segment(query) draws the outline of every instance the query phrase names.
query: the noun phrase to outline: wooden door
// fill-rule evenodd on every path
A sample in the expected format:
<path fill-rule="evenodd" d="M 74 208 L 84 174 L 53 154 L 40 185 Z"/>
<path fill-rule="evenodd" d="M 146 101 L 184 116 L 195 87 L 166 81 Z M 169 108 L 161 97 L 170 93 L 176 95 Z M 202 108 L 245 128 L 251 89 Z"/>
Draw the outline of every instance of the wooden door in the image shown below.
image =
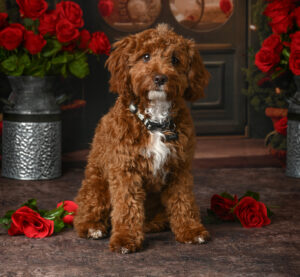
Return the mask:
<path fill-rule="evenodd" d="M 111 42 L 126 35 L 143 30 L 150 27 L 154 27 L 161 22 L 168 23 L 178 33 L 185 37 L 194 39 L 197 44 L 205 64 L 211 75 L 211 80 L 206 92 L 206 98 L 193 103 L 190 107 L 198 135 L 235 134 L 243 134 L 246 122 L 246 101 L 241 91 L 244 84 L 241 69 L 246 64 L 247 6 L 247 0 L 226 0 L 231 3 L 232 10 L 220 9 L 220 0 L 108 0 L 114 3 L 113 11 L 110 15 L 100 16 L 95 1 L 79 0 L 80 4 L 88 15 L 85 19 L 87 23 L 87 27 L 94 30 L 101 29 L 107 34 Z M 87 101 L 87 122 L 86 127 L 90 137 L 98 120 L 114 102 L 115 98 L 107 93 L 107 82 L 109 77 L 106 70 L 101 67 L 103 63 L 97 64 L 92 61 L 92 69 L 91 76 L 84 81 Z"/>

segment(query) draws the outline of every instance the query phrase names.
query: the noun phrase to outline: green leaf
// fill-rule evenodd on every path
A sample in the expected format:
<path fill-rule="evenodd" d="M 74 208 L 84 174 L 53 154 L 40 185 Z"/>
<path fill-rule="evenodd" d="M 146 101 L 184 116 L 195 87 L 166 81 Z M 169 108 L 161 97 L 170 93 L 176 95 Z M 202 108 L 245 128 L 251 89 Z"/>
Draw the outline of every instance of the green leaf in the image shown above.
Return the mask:
<path fill-rule="evenodd" d="M 54 209 L 47 212 L 43 215 L 43 217 L 50 220 L 54 220 L 60 218 L 64 212 L 64 209 L 62 204 L 60 207 Z"/>
<path fill-rule="evenodd" d="M 62 54 L 60 55 L 59 55 L 53 58 L 52 60 L 52 64 L 63 64 L 68 62 L 68 59 L 66 55 Z"/>
<path fill-rule="evenodd" d="M 284 48 L 282 52 L 283 56 L 288 60 L 289 60 L 290 54 L 288 50 L 286 49 L 288 48 Z"/>
<path fill-rule="evenodd" d="M 33 73 L 30 75 L 37 77 L 44 77 L 46 72 L 45 71 L 45 66 L 43 65 L 37 65 L 39 66 L 35 67 L 35 70 L 31 72 Z"/>
<path fill-rule="evenodd" d="M 30 66 L 31 62 L 31 61 L 27 53 L 24 53 L 19 59 L 19 65 L 24 65 L 26 67 Z"/>
<path fill-rule="evenodd" d="M 49 70 L 50 70 L 52 65 L 50 61 L 47 61 L 45 69 L 47 73 Z"/>
<path fill-rule="evenodd" d="M 11 224 L 12 220 L 7 218 L 0 218 L 0 225 L 3 225 L 1 226 L 7 229 L 9 229 Z"/>
<path fill-rule="evenodd" d="M 27 202 L 22 205 L 22 207 L 26 206 L 32 209 L 33 210 L 38 211 L 37 204 L 37 200 L 35 199 L 29 199 Z"/>
<path fill-rule="evenodd" d="M 39 215 L 40 213 L 41 217 L 44 217 L 44 214 L 48 212 L 47 210 L 39 210 Z"/>
<path fill-rule="evenodd" d="M 227 199 L 234 200 L 234 197 L 228 193 L 226 192 L 222 192 L 224 193 L 220 194 L 220 196 Z"/>
<path fill-rule="evenodd" d="M 24 18 L 24 20 L 23 21 L 26 28 L 27 29 L 32 29 L 30 28 L 34 25 L 34 21 L 32 19 L 28 18 Z"/>
<path fill-rule="evenodd" d="M 65 224 L 62 219 L 58 218 L 59 219 L 55 219 L 54 222 L 54 232 L 57 233 L 61 231 L 63 228 L 64 230 Z"/>
<path fill-rule="evenodd" d="M 6 59 L 1 63 L 3 67 L 6 71 L 13 72 L 17 67 L 17 63 L 18 59 L 16 55 L 13 55 L 11 56 Z"/>
<path fill-rule="evenodd" d="M 0 218 L 0 225 L 3 225 L 1 226 L 7 229 L 9 229 L 12 221 L 11 218 L 12 214 L 16 211 L 14 210 L 9 210 L 11 211 L 7 211 L 4 217 Z"/>
<path fill-rule="evenodd" d="M 65 63 L 61 68 L 61 74 L 64 75 L 62 76 L 66 78 L 67 76 L 67 66 Z"/>
<path fill-rule="evenodd" d="M 9 218 L 10 219 L 12 215 L 15 211 L 16 210 L 10 210 L 8 211 L 7 211 L 4 217 L 5 218 Z"/>
<path fill-rule="evenodd" d="M 48 39 L 47 42 L 46 46 L 43 48 L 42 55 L 47 58 L 47 57 L 54 56 L 61 50 L 62 46 L 60 42 L 54 39 Z"/>
<path fill-rule="evenodd" d="M 257 201 L 259 201 L 260 197 L 259 193 L 250 191 L 248 191 L 239 199 L 241 199 L 248 196 L 251 197 Z"/>
<path fill-rule="evenodd" d="M 25 66 L 23 65 L 19 65 L 16 70 L 11 73 L 12 76 L 21 76 L 23 73 Z"/>
<path fill-rule="evenodd" d="M 68 67 L 70 72 L 76 77 L 81 79 L 88 75 L 89 73 L 89 66 L 87 62 L 85 57 L 83 57 L 78 60 L 74 60 L 74 61 L 70 63 Z"/>

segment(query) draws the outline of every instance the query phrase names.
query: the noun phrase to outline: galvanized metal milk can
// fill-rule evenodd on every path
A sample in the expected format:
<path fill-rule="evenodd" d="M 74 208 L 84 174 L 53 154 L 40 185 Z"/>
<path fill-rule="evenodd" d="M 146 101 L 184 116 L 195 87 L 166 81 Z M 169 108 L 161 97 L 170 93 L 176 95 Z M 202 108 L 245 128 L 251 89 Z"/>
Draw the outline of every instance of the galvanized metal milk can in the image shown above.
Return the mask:
<path fill-rule="evenodd" d="M 3 116 L 2 159 L 2 176 L 15 179 L 26 180 L 38 180 L 55 178 L 61 176 L 61 112 L 54 96 L 54 90 L 57 83 L 55 77 L 45 77 L 19 76 L 17 77 L 8 77 L 12 88 L 12 92 L 8 99 L 11 105 L 5 105 Z"/>
<path fill-rule="evenodd" d="M 297 86 L 297 91 L 293 97 L 288 100 L 289 103 L 288 114 L 287 141 L 287 152 L 286 175 L 292 177 L 300 178 L 300 76 L 293 76 Z"/>

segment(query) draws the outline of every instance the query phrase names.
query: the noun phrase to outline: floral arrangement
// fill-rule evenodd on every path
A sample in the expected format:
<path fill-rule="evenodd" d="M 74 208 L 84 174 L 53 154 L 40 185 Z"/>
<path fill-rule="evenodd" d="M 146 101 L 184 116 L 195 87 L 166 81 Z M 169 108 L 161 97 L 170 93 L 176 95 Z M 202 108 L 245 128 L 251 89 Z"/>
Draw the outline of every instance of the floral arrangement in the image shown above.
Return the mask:
<path fill-rule="evenodd" d="M 256 32 L 261 43 L 261 48 L 256 54 L 254 49 L 249 49 L 249 68 L 243 69 L 248 85 L 247 89 L 244 90 L 244 94 L 248 96 L 251 104 L 257 111 L 268 107 L 287 108 L 288 104 L 286 100 L 294 95 L 296 88 L 293 78 L 293 72 L 289 69 L 289 65 L 292 35 L 299 30 L 297 23 L 299 20 L 299 13 L 295 9 L 300 3 L 294 0 L 258 0 L 252 7 L 252 25 L 250 25 L 251 30 Z"/>
<path fill-rule="evenodd" d="M 259 201 L 260 195 L 255 192 L 247 191 L 240 199 L 225 192 L 220 195 L 216 194 L 212 196 L 211 201 L 211 208 L 207 210 L 208 216 L 207 221 L 212 222 L 235 221 L 239 221 L 244 228 L 262 227 L 271 223 L 270 217 L 272 213 L 265 205 L 265 204 Z"/>
<path fill-rule="evenodd" d="M 91 34 L 88 30 L 84 29 L 83 11 L 77 3 L 70 1 L 63 1 L 57 4 L 55 10 L 49 10 L 46 0 L 16 0 L 22 20 L 22 24 L 9 22 L 7 13 L 0 13 L 0 71 L 7 75 L 14 76 L 26 75 L 42 77 L 46 75 L 61 75 L 65 77 L 71 74 L 79 78 L 83 78 L 89 74 L 89 66 L 87 62 L 87 54 L 92 54 L 97 55 L 104 54 L 108 55 L 110 51 L 110 44 L 106 35 L 102 32 L 97 31 Z"/>
<path fill-rule="evenodd" d="M 295 75 L 300 75 L 300 2 L 295 0 L 269 0 L 263 14 L 269 18 L 269 25 L 271 28 L 273 33 L 263 41 L 261 49 L 258 52 L 255 57 L 255 64 L 261 71 L 266 73 L 273 79 L 289 70 Z"/>
<path fill-rule="evenodd" d="M 26 236 L 30 238 L 42 238 L 50 236 L 54 233 L 57 233 L 63 230 L 64 228 L 71 227 L 73 223 L 74 214 L 75 214 L 78 207 L 77 204 L 72 201 L 65 201 L 58 203 L 56 208 L 50 211 L 42 210 L 38 210 L 36 199 L 31 199 L 24 203 L 18 210 L 12 210 L 7 212 L 4 217 L 0 218 L 0 223 L 4 228 L 8 229 L 8 234 L 12 236 L 24 234 Z"/>

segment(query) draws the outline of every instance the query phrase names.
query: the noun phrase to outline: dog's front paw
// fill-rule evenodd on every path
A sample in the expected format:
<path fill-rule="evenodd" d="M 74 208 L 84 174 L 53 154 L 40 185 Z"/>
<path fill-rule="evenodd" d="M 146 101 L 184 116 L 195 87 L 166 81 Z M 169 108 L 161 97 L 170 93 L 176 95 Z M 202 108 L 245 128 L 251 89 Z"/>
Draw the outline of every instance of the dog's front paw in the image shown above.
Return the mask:
<path fill-rule="evenodd" d="M 141 249 L 142 245 L 142 237 L 135 238 L 135 237 L 129 235 L 125 235 L 115 234 L 117 235 L 112 235 L 109 246 L 111 251 L 123 254 L 126 254 L 135 252 Z"/>
<path fill-rule="evenodd" d="M 88 228 L 87 238 L 92 239 L 100 239 L 106 237 L 106 234 L 100 229 L 96 229 L 90 228 L 89 230 Z"/>
<path fill-rule="evenodd" d="M 91 223 L 80 223 L 76 222 L 74 225 L 75 228 L 79 236 L 83 238 L 94 239 L 99 239 L 103 238 L 107 236 L 107 227 L 103 224 L 101 222 Z"/>
<path fill-rule="evenodd" d="M 178 242 L 192 244 L 201 244 L 205 243 L 210 240 L 210 235 L 208 231 L 202 226 L 200 226 L 196 228 L 187 228 L 182 232 L 178 234 L 176 234 L 176 239 Z"/>

